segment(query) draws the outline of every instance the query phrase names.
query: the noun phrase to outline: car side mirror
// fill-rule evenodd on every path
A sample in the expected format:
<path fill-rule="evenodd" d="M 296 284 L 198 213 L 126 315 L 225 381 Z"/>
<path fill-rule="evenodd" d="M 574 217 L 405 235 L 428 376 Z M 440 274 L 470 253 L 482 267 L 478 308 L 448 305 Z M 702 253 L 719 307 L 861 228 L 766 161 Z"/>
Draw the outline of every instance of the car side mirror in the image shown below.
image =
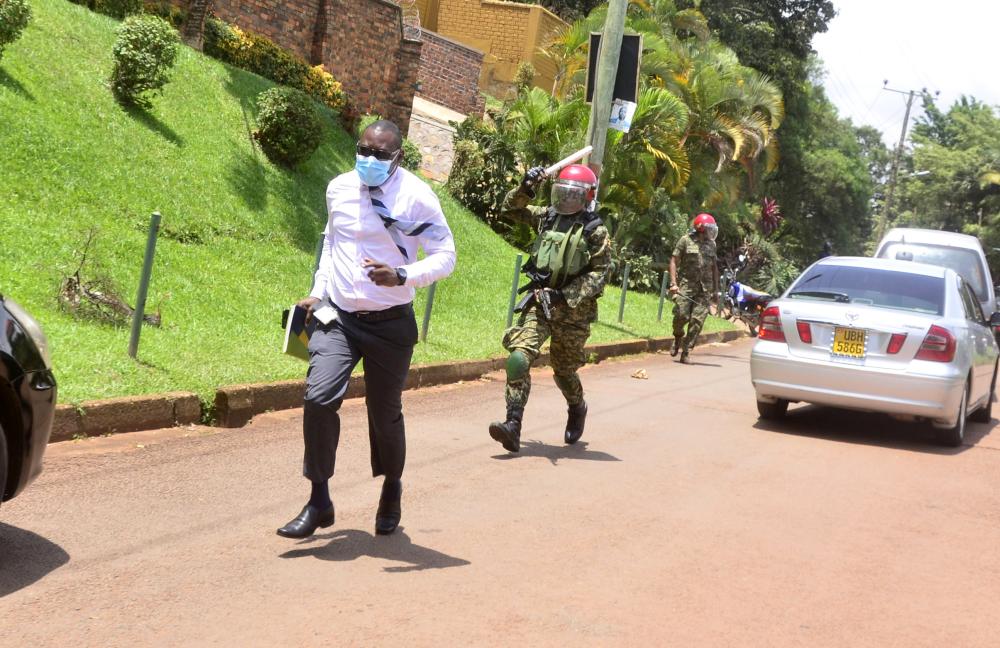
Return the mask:
<path fill-rule="evenodd" d="M 995 329 L 1000 329 L 1000 310 L 992 313 L 988 321 L 989 325 Z"/>

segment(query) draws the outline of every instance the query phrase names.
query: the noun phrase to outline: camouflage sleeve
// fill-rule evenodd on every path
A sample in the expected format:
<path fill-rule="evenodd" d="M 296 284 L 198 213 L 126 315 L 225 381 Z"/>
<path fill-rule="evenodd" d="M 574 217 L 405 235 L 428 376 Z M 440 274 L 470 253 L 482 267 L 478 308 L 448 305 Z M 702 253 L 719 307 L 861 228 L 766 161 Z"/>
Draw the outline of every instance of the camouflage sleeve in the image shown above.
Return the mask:
<path fill-rule="evenodd" d="M 547 208 L 529 205 L 534 196 L 518 187 L 508 193 L 505 198 L 500 213 L 501 217 L 517 222 L 525 223 L 537 230 L 540 219 L 547 213 Z"/>
<path fill-rule="evenodd" d="M 684 246 L 684 238 L 683 236 L 679 238 L 674 247 L 672 254 L 673 257 L 681 258 L 683 254 Z"/>
<path fill-rule="evenodd" d="M 575 308 L 587 299 L 595 299 L 602 294 L 606 281 L 607 271 L 611 262 L 611 244 L 609 232 L 604 225 L 599 225 L 587 238 L 591 256 L 588 272 L 584 273 L 570 281 L 562 290 L 568 306 Z"/>

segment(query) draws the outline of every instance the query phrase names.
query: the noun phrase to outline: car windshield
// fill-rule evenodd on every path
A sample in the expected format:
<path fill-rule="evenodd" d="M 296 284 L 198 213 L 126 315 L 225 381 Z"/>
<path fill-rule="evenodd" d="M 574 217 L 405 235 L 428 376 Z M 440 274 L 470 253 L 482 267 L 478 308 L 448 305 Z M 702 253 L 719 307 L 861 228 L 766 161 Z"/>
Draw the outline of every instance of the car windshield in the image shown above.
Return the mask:
<path fill-rule="evenodd" d="M 944 278 L 890 270 L 829 264 L 821 264 L 813 267 L 799 278 L 786 295 L 789 299 L 803 299 L 862 304 L 878 307 L 912 311 L 921 313 L 942 315 L 944 305 Z"/>
<path fill-rule="evenodd" d="M 979 255 L 974 250 L 925 244 L 896 242 L 887 244 L 879 253 L 879 257 L 893 259 L 907 260 L 950 268 L 968 282 L 980 301 L 984 301 L 988 298 L 987 285 Z"/>

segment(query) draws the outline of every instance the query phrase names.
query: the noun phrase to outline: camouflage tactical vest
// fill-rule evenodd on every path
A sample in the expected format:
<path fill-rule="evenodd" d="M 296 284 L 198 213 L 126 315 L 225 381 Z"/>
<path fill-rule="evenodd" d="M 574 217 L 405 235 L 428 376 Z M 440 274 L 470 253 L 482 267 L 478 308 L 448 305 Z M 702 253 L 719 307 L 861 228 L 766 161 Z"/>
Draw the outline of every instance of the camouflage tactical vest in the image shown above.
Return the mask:
<path fill-rule="evenodd" d="M 589 220 L 582 220 L 576 217 L 550 214 L 534 245 L 532 256 L 535 268 L 542 273 L 551 273 L 548 285 L 555 288 L 560 288 L 573 278 L 583 273 L 589 265 L 590 261 L 589 247 L 586 238 L 592 229 Z M 593 219 L 599 224 L 599 220 Z"/>

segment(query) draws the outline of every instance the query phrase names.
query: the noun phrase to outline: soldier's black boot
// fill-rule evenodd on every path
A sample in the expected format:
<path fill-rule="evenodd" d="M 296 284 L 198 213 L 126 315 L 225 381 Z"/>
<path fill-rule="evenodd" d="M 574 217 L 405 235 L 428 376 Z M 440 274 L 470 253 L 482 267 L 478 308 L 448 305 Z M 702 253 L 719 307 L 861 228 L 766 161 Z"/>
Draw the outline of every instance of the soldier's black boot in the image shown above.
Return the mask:
<path fill-rule="evenodd" d="M 568 406 L 568 419 L 564 437 L 567 444 L 574 444 L 580 439 L 584 431 L 586 417 L 588 409 L 585 401 L 581 401 L 580 404 Z"/>
<path fill-rule="evenodd" d="M 501 444 L 504 448 L 510 452 L 519 452 L 520 446 L 520 437 L 521 425 L 523 414 L 523 408 L 515 407 L 508 407 L 506 421 L 502 422 L 492 422 L 489 427 L 490 436 Z"/>
<path fill-rule="evenodd" d="M 677 355 L 681 348 L 683 343 L 683 337 L 675 337 L 670 353 L 671 356 L 674 357 Z"/>

